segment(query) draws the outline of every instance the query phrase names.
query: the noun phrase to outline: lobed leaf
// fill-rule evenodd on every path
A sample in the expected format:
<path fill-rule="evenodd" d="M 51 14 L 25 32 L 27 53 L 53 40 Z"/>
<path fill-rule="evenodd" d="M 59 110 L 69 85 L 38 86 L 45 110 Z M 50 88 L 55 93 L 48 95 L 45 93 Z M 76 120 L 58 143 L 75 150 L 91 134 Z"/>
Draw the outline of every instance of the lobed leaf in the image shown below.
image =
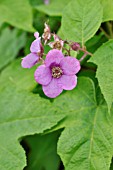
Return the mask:
<path fill-rule="evenodd" d="M 16 89 L 12 86 L 8 86 L 10 87 L 5 88 L 0 91 L 0 96 L 3 100 L 0 100 L 0 148 L 0 155 L 2 155 L 2 157 L 0 157 L 0 165 L 1 169 L 6 170 L 10 170 L 10 169 L 14 170 L 18 170 L 23 169 L 23 168 L 26 164 L 25 154 L 23 150 L 20 146 L 19 144 L 19 140 L 24 136 L 29 135 L 36 133 L 43 133 L 43 131 L 50 128 L 58 123 L 65 115 L 61 114 L 60 110 L 58 108 L 52 107 L 52 105 L 49 100 L 41 98 L 39 95 L 35 95 L 28 93 L 24 91 L 20 91 Z M 57 113 L 60 112 L 60 114 Z"/>
<path fill-rule="evenodd" d="M 0 82 L 1 85 L 0 90 L 0 98 L 3 100 L 0 100 L 0 156 L 0 168 L 3 170 L 14 170 L 18 170 L 23 169 L 26 164 L 25 153 L 21 146 L 20 147 L 19 142 L 23 136 L 30 135 L 37 133 L 43 133 L 43 131 L 49 129 L 54 126 L 61 120 L 65 117 L 65 116 L 60 109 L 56 107 L 52 107 L 52 103 L 50 101 L 39 96 L 39 94 L 33 94 L 31 91 L 31 87 L 33 88 L 34 84 L 33 79 L 33 70 L 29 71 L 29 73 L 28 74 L 27 69 L 22 69 L 20 65 L 20 59 L 18 62 L 14 62 L 14 64 L 12 64 L 3 71 L 2 74 Z"/>
<path fill-rule="evenodd" d="M 97 88 L 96 92 L 93 84 L 93 83 L 90 79 L 86 78 L 79 78 L 77 87 L 75 90 L 74 89 L 72 94 L 68 94 L 61 97 L 64 102 L 64 106 L 67 105 L 67 111 L 65 110 L 66 115 L 67 113 L 67 117 L 60 125 L 60 127 L 65 126 L 65 128 L 61 135 L 59 139 L 58 146 L 58 152 L 64 164 L 66 170 L 77 170 L 75 169 L 84 170 L 109 170 L 113 152 L 113 128 L 112 124 L 113 120 L 113 116 L 108 114 L 107 106 L 101 95 L 100 97 L 98 94 L 99 93 L 98 88 Z M 68 98 L 68 105 L 66 102 L 65 97 Z M 95 99 L 95 92 L 96 93 L 97 97 L 97 99 Z M 111 111 L 113 114 L 113 107 Z M 70 112 L 69 110 L 70 107 Z M 98 100 L 99 97 L 99 101 Z"/>

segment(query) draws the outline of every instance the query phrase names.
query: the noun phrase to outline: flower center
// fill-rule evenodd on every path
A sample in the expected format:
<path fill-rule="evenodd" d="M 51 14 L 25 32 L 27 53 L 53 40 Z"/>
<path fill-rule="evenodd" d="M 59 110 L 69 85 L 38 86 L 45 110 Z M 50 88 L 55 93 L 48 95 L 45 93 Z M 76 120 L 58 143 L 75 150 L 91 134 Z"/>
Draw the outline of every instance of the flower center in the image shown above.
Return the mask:
<path fill-rule="evenodd" d="M 53 67 L 52 70 L 52 76 L 55 78 L 60 78 L 63 73 L 63 72 L 60 67 Z"/>
<path fill-rule="evenodd" d="M 62 47 L 60 42 L 58 41 L 56 41 L 55 43 L 54 41 L 53 48 L 58 49 L 60 50 L 61 48 Z"/>

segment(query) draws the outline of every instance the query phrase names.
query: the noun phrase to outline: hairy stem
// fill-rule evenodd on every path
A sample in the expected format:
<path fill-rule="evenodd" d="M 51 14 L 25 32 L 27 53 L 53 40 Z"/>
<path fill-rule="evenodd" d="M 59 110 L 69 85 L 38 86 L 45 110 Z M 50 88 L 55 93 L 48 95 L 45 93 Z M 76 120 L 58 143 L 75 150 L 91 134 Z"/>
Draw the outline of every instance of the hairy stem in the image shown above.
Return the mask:
<path fill-rule="evenodd" d="M 84 59 L 87 55 L 87 53 L 84 53 L 84 54 L 80 59 L 79 61 L 81 62 L 83 59 L 84 61 Z"/>
<path fill-rule="evenodd" d="M 84 48 L 79 48 L 79 50 L 87 54 L 88 55 L 92 56 L 93 54 L 89 52 Z"/>
<path fill-rule="evenodd" d="M 67 52 L 70 57 L 70 49 L 68 50 L 67 48 L 63 47 L 64 50 L 67 51 Z"/>

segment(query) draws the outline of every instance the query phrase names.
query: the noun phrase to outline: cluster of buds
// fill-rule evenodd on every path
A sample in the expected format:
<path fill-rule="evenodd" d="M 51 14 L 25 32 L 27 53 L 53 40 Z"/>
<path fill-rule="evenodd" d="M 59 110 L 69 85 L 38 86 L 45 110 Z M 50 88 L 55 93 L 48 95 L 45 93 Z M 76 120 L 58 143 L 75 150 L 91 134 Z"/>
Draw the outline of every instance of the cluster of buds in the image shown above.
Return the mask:
<path fill-rule="evenodd" d="M 80 61 L 74 57 L 70 55 L 71 50 L 78 51 L 80 50 L 84 52 L 84 49 L 80 48 L 80 44 L 76 42 L 70 42 L 63 40 L 60 38 L 55 34 L 51 33 L 50 28 L 45 22 L 44 34 L 43 32 L 42 39 L 40 36 L 39 38 L 39 33 L 37 32 L 34 33 L 34 37 L 36 38 L 32 43 L 30 47 L 30 54 L 23 58 L 21 64 L 23 68 L 30 68 L 40 62 L 41 65 L 37 68 L 34 74 L 34 79 L 35 77 L 36 82 L 42 85 L 43 93 L 44 91 L 45 95 L 51 98 L 55 98 L 57 96 L 64 90 L 71 90 L 76 87 L 77 83 L 77 78 L 76 74 L 80 71 L 81 66 L 80 65 Z M 44 45 L 47 45 L 49 45 L 52 49 L 47 53 L 49 54 L 44 54 L 44 49 Z M 53 37 L 54 41 L 50 42 L 52 37 Z M 67 51 L 65 55 L 64 56 L 63 51 Z M 43 56 L 46 55 L 46 57 L 44 61 Z M 65 44 L 67 44 L 68 48 L 65 47 Z M 86 50 L 85 53 L 86 55 Z"/>

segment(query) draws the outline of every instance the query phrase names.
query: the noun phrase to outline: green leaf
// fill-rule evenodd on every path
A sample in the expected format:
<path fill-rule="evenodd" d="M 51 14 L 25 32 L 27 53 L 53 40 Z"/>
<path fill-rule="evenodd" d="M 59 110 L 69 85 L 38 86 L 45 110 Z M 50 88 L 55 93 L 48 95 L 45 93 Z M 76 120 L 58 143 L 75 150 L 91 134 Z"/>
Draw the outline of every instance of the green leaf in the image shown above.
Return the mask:
<path fill-rule="evenodd" d="M 65 37 L 61 29 L 61 27 L 60 27 L 57 33 L 57 34 L 60 38 L 65 39 Z"/>
<path fill-rule="evenodd" d="M 103 7 L 103 22 L 111 20 L 113 20 L 113 0 L 106 0 L 108 1 L 104 0 L 100 0 L 101 3 Z"/>
<path fill-rule="evenodd" d="M 9 169 L 16 170 L 24 169 L 22 168 L 26 165 L 25 154 L 23 150 L 19 145 L 18 139 L 19 140 L 23 136 L 30 135 L 36 133 L 41 133 L 45 130 L 50 128 L 58 123 L 64 116 L 63 114 L 57 114 L 60 113 L 60 109 L 59 109 L 55 107 L 53 109 L 52 104 L 49 100 L 41 98 L 38 94 L 36 95 L 21 90 L 21 91 L 16 89 L 15 86 L 10 86 L 6 88 L 5 88 L 0 91 L 0 96 L 2 100 L 0 100 L 0 151 L 0 155 L 2 155 L 2 157 L 0 157 L 0 166 L 2 170 L 11 170 Z"/>
<path fill-rule="evenodd" d="M 34 7 L 38 5 L 43 4 L 44 4 L 44 1 L 40 0 L 29 0 L 29 1 L 33 8 Z"/>
<path fill-rule="evenodd" d="M 34 76 L 34 72 L 31 68 L 31 70 L 27 69 L 22 69 L 20 65 L 20 60 L 17 61 L 13 63 L 2 72 L 0 83 L 1 84 L 0 89 L 0 98 L 3 100 L 0 100 L 0 151 L 0 155 L 2 155 L 2 157 L 0 157 L 0 169 L 5 170 L 14 170 L 18 170 L 23 169 L 23 168 L 26 164 L 25 153 L 21 146 L 20 148 L 19 142 L 23 136 L 30 135 L 37 133 L 41 133 L 45 130 L 49 129 L 54 126 L 61 120 L 65 117 L 65 116 L 60 109 L 56 107 L 52 107 L 52 103 L 50 101 L 39 96 L 39 94 L 33 94 L 31 88 L 32 87 L 33 88 L 35 80 L 34 82 L 33 78 Z"/>
<path fill-rule="evenodd" d="M 25 140 L 27 144 L 30 148 L 30 153 L 28 155 L 28 165 L 26 169 L 31 170 L 43 170 L 41 169 L 48 170 L 58 170 L 58 169 L 60 162 L 59 156 L 57 154 L 57 141 L 60 134 L 59 131 L 56 131 L 56 132 L 44 135 L 38 135 L 30 136 L 26 138 L 25 139 Z"/>
<path fill-rule="evenodd" d="M 112 67 L 113 59 L 113 40 L 111 40 L 109 41 L 104 44 L 95 52 L 93 56 L 89 61 L 95 63 L 97 65 L 97 69 L 96 76 L 98 80 L 99 84 L 100 87 L 106 101 L 106 103 L 107 101 L 109 112 L 113 101 L 113 65 Z"/>
<path fill-rule="evenodd" d="M 28 0 L 15 0 L 17 1 L 13 0 L 0 0 L 0 21 L 2 22 L 6 22 L 12 25 L 13 26 L 17 27 L 21 29 L 23 29 L 27 31 L 33 32 L 34 30 L 34 28 L 32 26 L 32 9 L 30 5 L 29 4 Z"/>
<path fill-rule="evenodd" d="M 60 98 L 59 97 L 59 102 L 63 101 L 64 105 L 64 106 L 68 106 L 66 111 L 66 107 L 64 107 L 64 110 L 68 117 L 57 126 L 60 127 L 65 126 L 65 128 L 61 135 L 59 139 L 58 146 L 58 152 L 64 164 L 65 168 L 65 170 L 77 170 L 75 169 L 84 170 L 109 170 L 110 164 L 112 158 L 113 150 L 113 135 L 112 137 L 113 131 L 113 116 L 108 114 L 108 111 L 107 106 L 105 102 L 99 92 L 98 87 L 95 92 L 95 88 L 93 82 L 90 79 L 82 77 L 78 79 L 78 83 L 77 88 L 72 91 L 74 92 L 70 94 L 69 92 Z M 68 97 L 68 105 L 66 101 L 66 100 Z M 95 95 L 96 93 L 97 98 L 96 100 Z M 113 112 L 113 107 L 112 109 L 112 114 Z"/>
<path fill-rule="evenodd" d="M 4 86 L 2 87 L 7 87 L 8 85 L 12 85 L 21 90 L 21 89 L 29 91 L 32 91 L 36 85 L 37 84 L 34 80 L 34 73 L 36 69 L 36 67 L 34 67 L 30 69 L 25 69 L 21 67 L 21 60 L 20 58 L 14 62 L 11 63 L 7 68 L 2 71 L 0 82 L 3 85 L 0 87 Z"/>
<path fill-rule="evenodd" d="M 47 14 L 51 16 L 62 16 L 62 13 L 64 8 L 69 2 L 69 0 L 59 0 L 55 1 L 57 0 L 53 0 L 47 5 L 37 5 L 36 4 L 35 9 L 39 10 L 39 11 Z"/>
<path fill-rule="evenodd" d="M 3 30 L 0 37 L 0 45 L 1 43 L 0 48 L 0 69 L 7 65 L 10 62 L 16 57 L 20 49 L 25 45 L 26 39 L 26 34 L 24 33 L 22 33 L 18 30 L 17 29 L 11 30 L 8 28 L 7 28 Z"/>
<path fill-rule="evenodd" d="M 86 0 L 84 4 L 84 1 L 82 0 L 76 0 L 78 1 L 72 0 L 65 8 L 63 12 L 62 19 L 62 25 L 61 27 L 62 31 L 66 38 L 67 39 L 79 42 L 81 42 L 83 46 L 84 44 L 84 43 L 94 35 L 100 26 L 100 25 L 102 21 L 102 6 L 101 6 L 99 1 L 97 0 Z"/>

